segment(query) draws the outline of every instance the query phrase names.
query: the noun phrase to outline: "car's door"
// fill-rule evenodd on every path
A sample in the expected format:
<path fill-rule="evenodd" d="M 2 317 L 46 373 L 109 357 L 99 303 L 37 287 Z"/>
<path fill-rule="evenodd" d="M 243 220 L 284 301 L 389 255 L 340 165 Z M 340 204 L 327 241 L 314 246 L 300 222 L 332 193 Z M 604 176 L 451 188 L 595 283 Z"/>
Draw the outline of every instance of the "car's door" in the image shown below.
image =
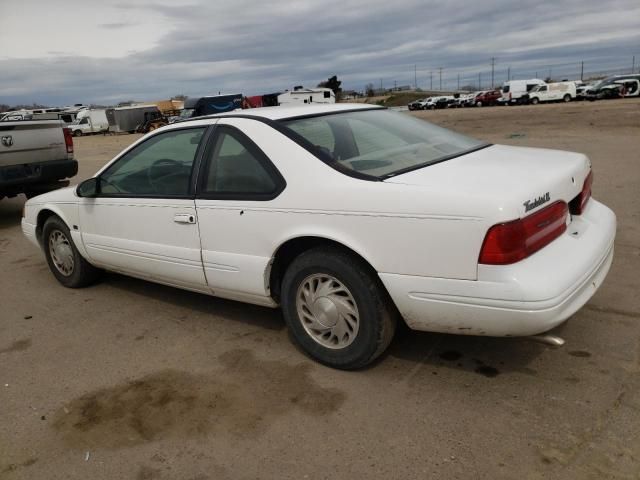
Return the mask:
<path fill-rule="evenodd" d="M 271 258 L 273 245 L 266 234 L 268 226 L 262 223 L 265 216 L 261 214 L 270 207 L 285 187 L 284 178 L 267 156 L 250 137 L 255 133 L 264 140 L 264 124 L 251 119 L 228 118 L 219 120 L 215 127 L 212 140 L 203 160 L 198 186 L 196 205 L 201 231 L 202 258 L 207 282 L 215 295 L 266 304 L 271 302 L 265 281 L 265 273 Z"/>
<path fill-rule="evenodd" d="M 208 291 L 201 260 L 198 220 L 195 208 L 195 179 L 207 134 L 207 126 L 199 126 L 168 130 L 150 137 L 124 154 L 98 176 L 98 197 L 80 199 L 80 228 L 84 245 L 92 262 L 113 270 L 167 284 L 200 291 Z"/>

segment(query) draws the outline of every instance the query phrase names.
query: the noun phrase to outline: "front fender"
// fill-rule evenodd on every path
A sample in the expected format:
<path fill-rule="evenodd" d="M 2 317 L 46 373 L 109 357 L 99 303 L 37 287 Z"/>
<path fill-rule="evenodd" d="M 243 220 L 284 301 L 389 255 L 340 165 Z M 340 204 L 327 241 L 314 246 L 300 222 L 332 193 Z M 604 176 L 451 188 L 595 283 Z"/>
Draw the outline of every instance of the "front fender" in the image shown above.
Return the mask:
<path fill-rule="evenodd" d="M 88 255 L 84 246 L 79 228 L 79 209 L 77 203 L 66 203 L 38 202 L 39 197 L 35 197 L 33 204 L 31 200 L 25 204 L 25 222 L 35 225 L 36 237 L 42 247 L 42 229 L 47 218 L 54 215 L 58 216 L 68 227 L 75 245 L 81 255 L 88 260 Z"/>

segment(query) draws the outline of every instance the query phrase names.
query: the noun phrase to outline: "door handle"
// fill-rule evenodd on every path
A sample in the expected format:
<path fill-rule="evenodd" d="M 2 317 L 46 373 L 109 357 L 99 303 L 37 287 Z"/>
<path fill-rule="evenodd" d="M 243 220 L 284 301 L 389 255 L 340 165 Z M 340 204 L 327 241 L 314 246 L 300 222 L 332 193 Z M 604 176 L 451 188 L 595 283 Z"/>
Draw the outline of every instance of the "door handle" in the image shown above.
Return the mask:
<path fill-rule="evenodd" d="M 189 213 L 179 213 L 174 215 L 174 222 L 179 223 L 194 224 L 196 223 L 196 219 L 195 214 Z"/>

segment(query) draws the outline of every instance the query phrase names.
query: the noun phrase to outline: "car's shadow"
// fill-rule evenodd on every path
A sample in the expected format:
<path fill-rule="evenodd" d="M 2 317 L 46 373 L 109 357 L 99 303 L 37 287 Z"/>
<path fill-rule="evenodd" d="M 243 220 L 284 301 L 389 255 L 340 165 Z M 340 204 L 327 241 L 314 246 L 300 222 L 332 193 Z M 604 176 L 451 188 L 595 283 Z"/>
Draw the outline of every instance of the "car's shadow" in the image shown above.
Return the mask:
<path fill-rule="evenodd" d="M 495 377 L 503 373 L 514 372 L 535 376 L 538 372 L 529 366 L 534 359 L 550 348 L 526 338 L 504 338 L 445 334 L 414 331 L 403 325 L 399 329 L 385 356 L 401 361 L 408 361 L 421 364 L 436 376 L 439 369 L 445 368 L 471 372 L 488 377 Z"/>
<path fill-rule="evenodd" d="M 534 359 L 550 347 L 522 338 L 501 338 L 454 335 L 412 331 L 402 323 L 398 328 L 394 339 L 385 354 L 369 366 L 365 370 L 383 368 L 398 361 L 419 364 L 437 374 L 438 369 L 447 368 L 471 372 L 488 377 L 494 377 L 503 373 L 512 372 L 535 376 L 537 372 L 529 366 Z M 267 331 L 280 331 L 286 328 L 281 310 L 257 306 L 186 291 L 108 272 L 104 280 L 108 286 L 154 300 L 182 307 L 229 321 L 241 323 L 261 328 Z M 281 341 L 290 341 L 300 350 L 293 340 L 283 336 Z"/>
<path fill-rule="evenodd" d="M 8 199 L 6 198 L 0 200 L 0 229 L 8 228 L 20 225 L 22 216 L 22 209 L 26 200 L 24 196 L 19 196 L 17 197 Z"/>
<path fill-rule="evenodd" d="M 110 272 L 105 275 L 103 282 L 111 287 L 158 301 L 182 307 L 186 306 L 191 310 L 204 314 L 219 317 L 232 321 L 260 327 L 269 330 L 281 330 L 286 327 L 280 310 L 233 301 L 150 282 Z"/>

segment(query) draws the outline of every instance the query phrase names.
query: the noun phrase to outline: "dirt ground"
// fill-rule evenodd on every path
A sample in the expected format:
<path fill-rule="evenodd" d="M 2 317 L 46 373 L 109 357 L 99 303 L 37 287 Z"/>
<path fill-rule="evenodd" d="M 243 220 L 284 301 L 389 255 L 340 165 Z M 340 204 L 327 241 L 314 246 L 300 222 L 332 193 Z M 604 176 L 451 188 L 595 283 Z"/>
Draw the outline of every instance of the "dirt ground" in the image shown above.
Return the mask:
<path fill-rule="evenodd" d="M 313 363 L 292 345 L 279 311 L 212 298 L 111 274 L 101 284 L 82 290 L 64 289 L 49 273 L 42 254 L 23 238 L 19 227 L 23 197 L 0 202 L 0 479 L 247 479 L 434 478 L 445 479 L 640 478 L 640 136 L 640 100 L 620 101 L 419 112 L 414 115 L 494 143 L 576 150 L 590 155 L 595 173 L 594 196 L 616 210 L 619 222 L 614 264 L 608 278 L 589 304 L 556 331 L 568 341 L 562 349 L 552 349 L 527 340 L 466 337 L 401 331 L 381 360 L 363 372 L 340 372 Z M 85 178 L 138 136 L 76 138 L 81 180 Z"/>

